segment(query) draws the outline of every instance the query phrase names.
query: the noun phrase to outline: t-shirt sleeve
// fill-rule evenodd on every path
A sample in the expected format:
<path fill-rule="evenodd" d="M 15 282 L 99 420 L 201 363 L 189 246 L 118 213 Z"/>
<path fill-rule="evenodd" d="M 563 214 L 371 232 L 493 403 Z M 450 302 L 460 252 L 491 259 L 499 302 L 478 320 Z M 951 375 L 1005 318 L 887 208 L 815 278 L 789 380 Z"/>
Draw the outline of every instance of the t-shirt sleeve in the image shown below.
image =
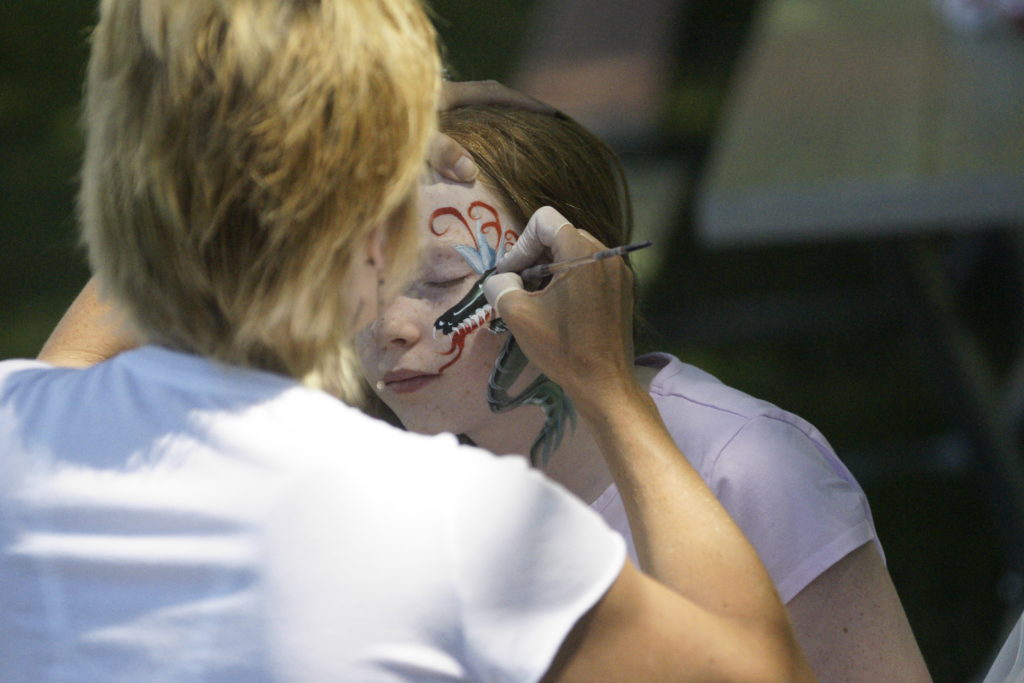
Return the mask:
<path fill-rule="evenodd" d="M 876 537 L 868 502 L 862 490 L 825 441 L 786 421 L 773 417 L 763 416 L 748 421 L 724 447 L 716 459 L 709 482 L 716 495 L 755 547 L 772 578 L 783 602 L 788 602 L 813 580 L 853 550 Z"/>
<path fill-rule="evenodd" d="M 454 552 L 464 632 L 466 661 L 474 679 L 501 681 L 535 681 L 543 675 L 572 627 L 605 593 L 620 573 L 625 557 L 624 542 L 593 511 L 528 467 L 521 457 L 488 458 L 487 462 L 473 471 L 456 493 L 452 545 Z"/>
<path fill-rule="evenodd" d="M 1024 615 L 1022 615 L 1003 644 L 985 677 L 982 683 L 1005 683 L 1024 680 Z"/>
<path fill-rule="evenodd" d="M 34 370 L 50 368 L 51 366 L 41 361 L 26 359 L 12 359 L 8 360 L 0 361 L 0 388 L 4 385 L 11 376 L 20 371 L 25 370 Z"/>

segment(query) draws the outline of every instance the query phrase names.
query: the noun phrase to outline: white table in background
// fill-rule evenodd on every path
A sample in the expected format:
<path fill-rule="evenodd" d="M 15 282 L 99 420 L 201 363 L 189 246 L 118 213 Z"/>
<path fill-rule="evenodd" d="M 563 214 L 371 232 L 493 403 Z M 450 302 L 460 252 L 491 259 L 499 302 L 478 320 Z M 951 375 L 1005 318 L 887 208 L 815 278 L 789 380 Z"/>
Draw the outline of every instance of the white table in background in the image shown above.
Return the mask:
<path fill-rule="evenodd" d="M 1017 249 L 1016 267 L 1024 274 L 1024 34 L 1011 31 L 969 36 L 952 31 L 929 0 L 764 0 L 736 79 L 697 199 L 697 236 L 710 249 L 884 239 L 903 251 L 902 265 L 914 276 L 917 306 L 926 311 L 942 353 L 940 367 L 954 383 L 963 417 L 1005 498 L 1002 514 L 1016 529 L 1007 542 L 1016 571 L 1024 570 L 1024 464 L 1018 438 L 1024 411 L 1024 352 L 1006 377 L 995 378 L 978 343 L 962 320 L 940 259 L 938 235 L 975 231 L 1003 230 Z"/>

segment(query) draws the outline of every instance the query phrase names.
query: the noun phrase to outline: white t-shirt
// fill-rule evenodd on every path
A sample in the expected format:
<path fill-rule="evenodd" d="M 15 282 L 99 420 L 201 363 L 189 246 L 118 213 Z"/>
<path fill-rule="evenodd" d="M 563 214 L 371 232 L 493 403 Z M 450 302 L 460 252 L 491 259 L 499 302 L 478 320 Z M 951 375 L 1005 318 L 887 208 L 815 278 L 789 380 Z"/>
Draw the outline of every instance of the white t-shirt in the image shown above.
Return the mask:
<path fill-rule="evenodd" d="M 624 562 L 624 544 L 597 516 L 515 458 L 496 459 L 480 450 L 457 446 L 451 436 L 427 437 L 401 432 L 281 376 L 221 366 L 193 356 L 147 346 L 87 370 L 58 369 L 33 361 L 0 362 L 0 681 L 345 681 L 536 680 L 544 673 L 569 629 L 606 592 Z"/>
<path fill-rule="evenodd" d="M 677 445 L 751 542 L 770 574 L 784 603 L 791 601 L 801 590 L 847 554 L 871 540 L 881 552 L 868 501 L 860 486 L 818 430 L 800 417 L 727 386 L 714 377 L 667 354 L 647 354 L 636 363 L 660 369 L 648 389 Z M 636 556 L 623 502 L 614 484 L 591 505 L 626 540 L 633 560 Z"/>
<path fill-rule="evenodd" d="M 1024 683 L 1024 615 L 1022 615 L 1013 628 L 1001 648 L 984 679 L 983 683 Z"/>

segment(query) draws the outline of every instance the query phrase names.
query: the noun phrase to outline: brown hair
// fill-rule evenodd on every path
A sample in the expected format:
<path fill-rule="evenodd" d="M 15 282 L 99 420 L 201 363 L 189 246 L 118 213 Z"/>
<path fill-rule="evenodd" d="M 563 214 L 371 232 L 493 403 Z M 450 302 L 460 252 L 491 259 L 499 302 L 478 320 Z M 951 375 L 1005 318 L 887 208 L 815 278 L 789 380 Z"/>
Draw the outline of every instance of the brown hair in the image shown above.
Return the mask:
<path fill-rule="evenodd" d="M 441 130 L 465 147 L 476 161 L 482 174 L 481 181 L 494 189 L 505 200 L 506 206 L 523 225 L 535 211 L 545 205 L 552 206 L 565 216 L 575 227 L 585 229 L 609 247 L 628 243 L 632 232 L 632 211 L 624 172 L 616 154 L 598 137 L 573 120 L 561 114 L 554 115 L 495 105 L 475 105 L 444 112 L 441 116 Z"/>
<path fill-rule="evenodd" d="M 418 0 L 103 0 L 94 34 L 86 86 L 84 121 L 87 141 L 79 203 L 83 239 L 104 294 L 119 304 L 150 341 L 233 364 L 276 371 L 304 379 L 325 373 L 351 338 L 352 302 L 344 287 L 352 260 L 367 257 L 367 244 L 382 229 L 391 271 L 408 267 L 417 246 L 412 217 L 415 183 L 422 168 L 428 138 L 435 129 L 440 67 L 434 31 Z"/>

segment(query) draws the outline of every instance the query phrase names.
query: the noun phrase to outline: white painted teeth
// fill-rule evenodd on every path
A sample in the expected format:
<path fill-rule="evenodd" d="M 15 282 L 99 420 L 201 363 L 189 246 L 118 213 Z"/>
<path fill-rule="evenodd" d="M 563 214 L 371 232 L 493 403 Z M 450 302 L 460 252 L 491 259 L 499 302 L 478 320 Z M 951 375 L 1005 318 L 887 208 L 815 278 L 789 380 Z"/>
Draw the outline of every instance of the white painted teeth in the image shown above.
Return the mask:
<path fill-rule="evenodd" d="M 489 320 L 492 314 L 492 306 L 489 304 L 485 304 L 472 315 L 457 326 L 453 333 L 467 333 L 477 328 Z"/>

